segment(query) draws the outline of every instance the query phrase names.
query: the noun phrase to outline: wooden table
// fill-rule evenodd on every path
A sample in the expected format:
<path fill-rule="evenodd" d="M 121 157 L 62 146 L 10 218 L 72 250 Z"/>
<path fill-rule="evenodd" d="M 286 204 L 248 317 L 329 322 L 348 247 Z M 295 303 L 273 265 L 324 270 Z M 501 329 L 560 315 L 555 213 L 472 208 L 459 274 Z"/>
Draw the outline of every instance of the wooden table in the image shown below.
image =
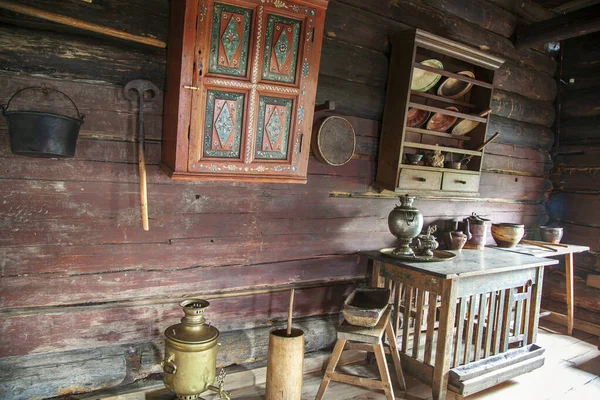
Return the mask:
<path fill-rule="evenodd" d="M 434 400 L 445 399 L 451 369 L 496 355 L 510 352 L 509 347 L 524 347 L 535 342 L 537 333 L 544 265 L 558 264 L 557 260 L 535 257 L 519 253 L 487 248 L 483 250 L 461 250 L 453 260 L 430 263 L 405 261 L 383 255 L 378 250 L 360 253 L 373 261 L 374 281 L 380 283 L 379 276 L 380 271 L 391 280 L 400 284 L 396 287 L 397 303 L 402 305 L 403 321 L 400 353 L 404 369 L 432 387 Z M 449 388 L 466 396 L 502 381 L 539 367 L 544 362 L 537 357 L 519 362 L 519 371 L 499 367 L 490 381 L 483 377 L 468 382 L 454 383 Z M 420 344 L 425 330 L 424 347 Z"/>
<path fill-rule="evenodd" d="M 516 251 L 525 254 L 532 255 L 538 257 L 544 257 L 565 256 L 566 299 L 567 309 L 566 322 L 568 334 L 572 335 L 574 323 L 574 300 L 573 267 L 573 254 L 590 250 L 589 246 L 569 245 L 565 244 L 555 245 L 546 245 L 556 250 L 557 251 L 553 251 L 529 244 L 518 244 L 515 248 L 509 249 L 505 249 L 497 248 L 506 251 Z M 554 313 L 560 315 L 562 314 Z"/>

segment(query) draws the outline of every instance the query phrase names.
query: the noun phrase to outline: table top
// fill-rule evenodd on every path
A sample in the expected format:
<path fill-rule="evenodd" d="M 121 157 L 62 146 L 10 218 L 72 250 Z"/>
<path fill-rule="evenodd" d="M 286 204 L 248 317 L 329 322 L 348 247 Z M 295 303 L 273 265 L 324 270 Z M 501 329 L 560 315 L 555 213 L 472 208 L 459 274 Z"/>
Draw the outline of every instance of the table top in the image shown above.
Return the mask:
<path fill-rule="evenodd" d="M 446 279 L 492 274 L 507 271 L 558 264 L 558 260 L 546 258 L 536 257 L 530 255 L 512 251 L 508 251 L 490 247 L 487 247 L 483 250 L 478 250 L 464 249 L 460 251 L 449 251 L 457 255 L 454 259 L 448 261 L 434 262 L 418 262 L 402 260 L 382 254 L 379 250 L 360 252 L 360 254 L 372 259 L 378 261 L 388 264 L 399 266 L 430 275 Z"/>
<path fill-rule="evenodd" d="M 558 256 L 573 253 L 577 253 L 591 250 L 588 246 L 573 245 L 560 243 L 562 244 L 560 246 L 548 244 L 544 244 L 544 245 L 554 249 L 557 251 L 553 251 L 529 244 L 518 244 L 513 248 L 504 248 L 494 247 L 496 248 L 505 251 L 517 252 L 534 256 L 539 257 L 547 257 Z"/>

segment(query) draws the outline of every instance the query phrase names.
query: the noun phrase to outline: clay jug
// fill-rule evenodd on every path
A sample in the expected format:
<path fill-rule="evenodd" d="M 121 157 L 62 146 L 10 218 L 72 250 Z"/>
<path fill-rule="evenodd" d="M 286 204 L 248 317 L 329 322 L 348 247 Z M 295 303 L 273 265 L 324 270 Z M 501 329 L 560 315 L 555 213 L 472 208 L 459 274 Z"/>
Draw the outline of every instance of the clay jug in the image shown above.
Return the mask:
<path fill-rule="evenodd" d="M 456 250 L 460 251 L 463 247 L 467 241 L 467 235 L 460 231 L 454 231 L 452 232 L 446 232 L 444 237 L 446 245 L 449 250 Z"/>

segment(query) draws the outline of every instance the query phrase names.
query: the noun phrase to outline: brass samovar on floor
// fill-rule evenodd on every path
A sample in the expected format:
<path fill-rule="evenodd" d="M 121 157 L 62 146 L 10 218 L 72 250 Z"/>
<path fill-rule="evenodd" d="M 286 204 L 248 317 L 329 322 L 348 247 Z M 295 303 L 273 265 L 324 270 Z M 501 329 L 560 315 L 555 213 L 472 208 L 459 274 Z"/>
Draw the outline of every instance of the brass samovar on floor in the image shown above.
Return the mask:
<path fill-rule="evenodd" d="M 163 380 L 166 387 L 177 395 L 178 399 L 185 400 L 197 399 L 202 392 L 209 390 L 219 393 L 221 398 L 230 399 L 229 395 L 224 389 L 225 373 L 222 369 L 218 379 L 219 387 L 211 385 L 215 381 L 216 369 L 217 341 L 220 333 L 215 327 L 205 324 L 204 311 L 210 305 L 209 301 L 198 299 L 189 299 L 180 303 L 185 315 L 179 324 L 173 325 L 165 330 L 166 341 L 165 346 L 165 357 L 161 364 L 163 368 Z"/>

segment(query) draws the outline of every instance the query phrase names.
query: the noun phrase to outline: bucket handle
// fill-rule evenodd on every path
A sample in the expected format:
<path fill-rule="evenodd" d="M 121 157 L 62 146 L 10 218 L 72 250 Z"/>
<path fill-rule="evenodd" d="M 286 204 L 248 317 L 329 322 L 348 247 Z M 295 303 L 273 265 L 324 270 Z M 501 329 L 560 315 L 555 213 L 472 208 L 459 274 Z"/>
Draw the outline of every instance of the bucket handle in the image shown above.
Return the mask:
<path fill-rule="evenodd" d="M 0 109 L 2 110 L 3 115 L 5 115 L 12 101 L 16 96 L 25 91 L 30 90 L 41 90 L 46 94 L 47 91 L 50 90 L 60 93 L 68 99 L 74 107 L 77 113 L 79 120 L 83 123 L 85 115 L 80 113 L 78 108 L 75 103 L 68 95 L 61 91 L 50 87 L 42 86 L 35 86 L 31 87 L 27 87 L 19 90 L 13 94 L 6 105 L 0 105 Z"/>

